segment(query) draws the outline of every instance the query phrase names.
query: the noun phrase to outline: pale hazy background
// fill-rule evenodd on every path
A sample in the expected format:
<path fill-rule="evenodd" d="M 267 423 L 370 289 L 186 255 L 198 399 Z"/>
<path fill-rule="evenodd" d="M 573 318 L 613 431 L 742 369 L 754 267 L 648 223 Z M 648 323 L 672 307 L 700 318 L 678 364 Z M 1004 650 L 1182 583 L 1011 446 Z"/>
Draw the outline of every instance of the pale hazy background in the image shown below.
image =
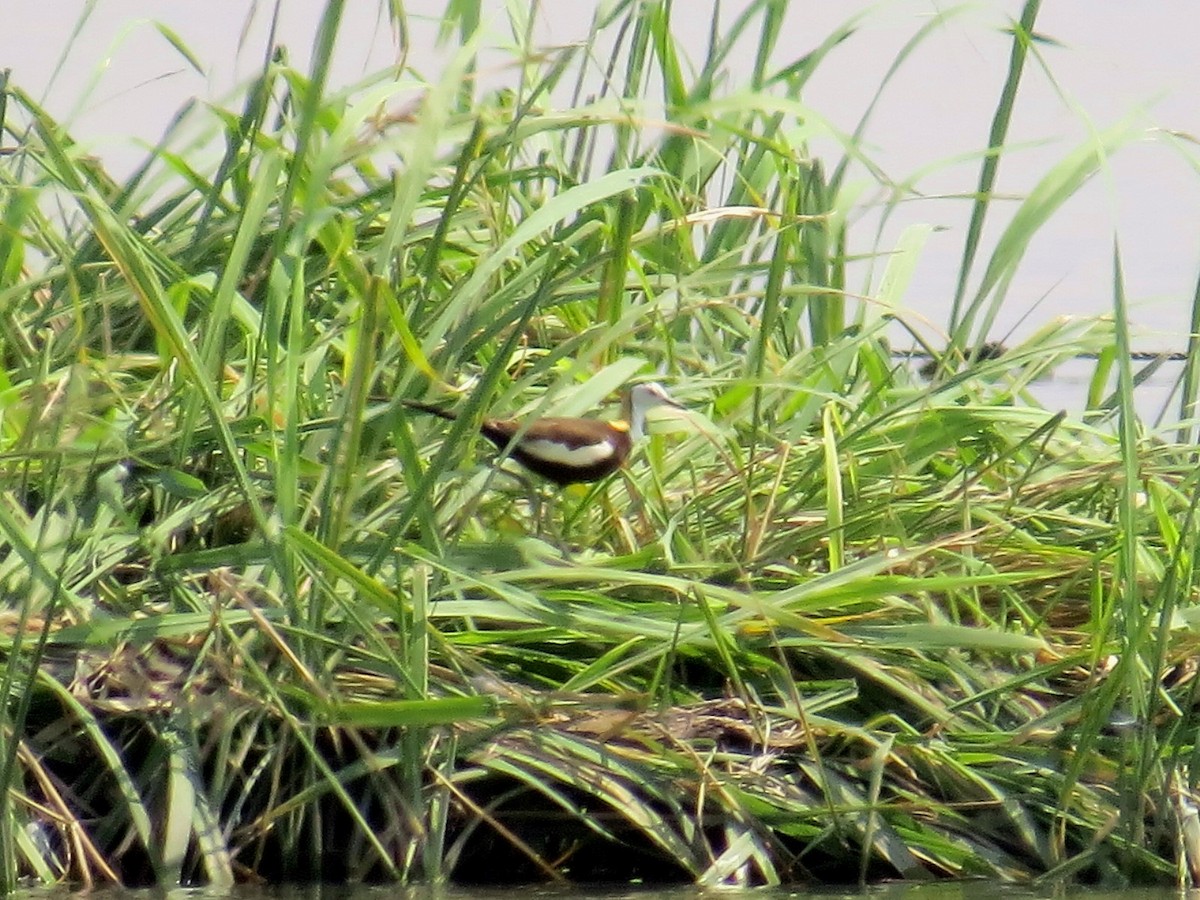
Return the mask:
<path fill-rule="evenodd" d="M 99 0 L 76 35 L 84 0 L 4 0 L 4 29 L 0 33 L 0 67 L 11 67 L 13 82 L 34 94 L 119 175 L 129 172 L 189 96 L 228 102 L 238 82 L 253 75 L 262 64 L 275 3 L 241 0 Z M 1118 152 L 1108 173 L 1070 200 L 1031 246 L 993 336 L 1015 342 L 1057 314 L 1101 314 L 1112 304 L 1112 236 L 1119 238 L 1140 348 L 1182 349 L 1200 261 L 1200 175 L 1191 143 L 1148 140 Z M 1190 135 L 1200 133 L 1199 5 L 1193 0 L 1123 3 L 1100 0 L 1056 0 L 1043 8 L 1037 30 L 1062 45 L 1038 45 L 1054 80 L 1031 60 L 1020 92 L 1011 141 L 1029 147 L 1004 155 L 998 190 L 1021 195 L 1088 133 L 1130 116 Z M 1003 29 L 1022 3 L 990 0 L 972 5 L 912 56 L 888 90 L 866 137 L 868 149 L 895 179 L 983 145 L 1007 64 L 1009 40 Z M 932 13 L 957 7 L 927 0 L 878 3 L 858 34 L 834 51 L 802 99 L 839 127 L 851 130 L 901 46 Z M 947 317 L 969 210 L 965 199 L 909 202 L 886 233 L 883 248 L 911 222 L 927 222 L 947 228 L 930 239 L 907 303 L 940 325 Z M 375 0 L 348 2 L 332 82 L 345 85 L 404 56 Z M 814 47 L 841 22 L 870 4 L 856 2 L 812 3 L 795 0 L 787 44 L 776 57 L 791 60 Z M 288 47 L 294 65 L 305 69 L 324 0 L 284 0 L 275 41 Z M 444 0 L 406 3 L 413 37 L 406 60 L 429 78 L 436 78 L 440 57 L 433 38 Z M 593 2 L 544 3 L 539 9 L 539 44 L 558 45 L 577 41 L 586 34 Z M 714 4 L 709 0 L 676 3 L 676 32 L 698 60 L 704 51 Z M 942 167 L 920 182 L 923 193 L 965 194 L 974 188 L 978 164 Z M 171 28 L 202 62 L 205 72 L 196 72 L 150 23 L 152 18 Z M 868 250 L 874 239 L 872 226 L 852 231 L 853 250 Z M 495 1 L 495 43 L 512 42 Z M 736 2 L 721 3 L 724 21 L 731 21 Z M 994 216 L 988 232 L 995 236 L 1003 218 Z"/>

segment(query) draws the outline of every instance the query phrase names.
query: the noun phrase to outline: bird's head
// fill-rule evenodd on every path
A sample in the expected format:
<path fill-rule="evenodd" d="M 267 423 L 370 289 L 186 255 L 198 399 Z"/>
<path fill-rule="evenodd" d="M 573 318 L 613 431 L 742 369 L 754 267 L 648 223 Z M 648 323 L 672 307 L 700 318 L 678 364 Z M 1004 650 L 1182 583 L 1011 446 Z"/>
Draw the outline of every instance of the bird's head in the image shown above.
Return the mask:
<path fill-rule="evenodd" d="M 636 440 L 644 435 L 646 412 L 654 407 L 667 406 L 682 409 L 682 404 L 672 398 L 663 386 L 656 381 L 632 386 L 626 396 L 623 412 L 625 420 L 629 423 L 631 436 Z"/>

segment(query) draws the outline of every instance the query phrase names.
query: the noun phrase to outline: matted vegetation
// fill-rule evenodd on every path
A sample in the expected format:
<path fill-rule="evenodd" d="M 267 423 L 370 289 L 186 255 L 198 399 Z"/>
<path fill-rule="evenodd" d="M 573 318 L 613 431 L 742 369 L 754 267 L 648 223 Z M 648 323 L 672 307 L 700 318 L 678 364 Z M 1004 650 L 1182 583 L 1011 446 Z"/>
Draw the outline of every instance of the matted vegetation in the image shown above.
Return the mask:
<path fill-rule="evenodd" d="M 902 301 L 925 230 L 879 250 L 869 284 L 846 283 L 847 161 L 871 162 L 855 136 L 837 136 L 846 159 L 814 160 L 806 142 L 832 134 L 800 102 L 807 80 L 852 25 L 801 58 L 787 58 L 782 2 L 752 2 L 691 72 L 672 38 L 670 3 L 615 2 L 593 22 L 593 46 L 616 49 L 604 72 L 580 47 L 531 47 L 527 22 L 513 21 L 520 56 L 511 90 L 473 90 L 473 59 L 487 38 L 470 3 L 450 4 L 445 31 L 464 36 L 433 84 L 400 67 L 340 91 L 324 84 L 341 4 L 328 4 L 310 74 L 272 59 L 235 110 L 213 112 L 220 133 L 192 138 L 183 123 L 127 182 L 116 183 L 14 82 L 6 85 L 0 179 L 0 580 L 6 600 L 3 879 L 227 884 L 237 879 L 778 882 L 955 876 L 1186 883 L 1195 865 L 1195 457 L 1191 423 L 1157 438 L 1139 430 L 1118 254 L 1114 253 L 1113 316 L 1052 324 L 1001 358 L 971 360 L 1036 229 L 1138 129 L 1102 132 L 1065 157 L 1024 201 L 986 260 L 967 248 L 945 362 L 928 382 L 889 351 L 898 322 L 923 341 L 943 341 L 910 321 Z M 620 476 L 553 496 L 535 519 L 528 488 L 500 470 L 472 426 L 482 412 L 588 414 L 632 377 L 663 379 L 692 412 L 652 438 Z M 1099 353 L 1090 406 L 1079 418 L 1043 410 L 1026 395 L 1028 382 L 1064 359 Z M 1012 31 L 1013 56 L 972 207 L 982 223 L 1038 12 L 1033 1 Z M 456 398 L 463 418 L 451 424 L 404 409 L 401 398 Z M 728 55 L 754 57 L 743 83 L 727 76 Z"/>

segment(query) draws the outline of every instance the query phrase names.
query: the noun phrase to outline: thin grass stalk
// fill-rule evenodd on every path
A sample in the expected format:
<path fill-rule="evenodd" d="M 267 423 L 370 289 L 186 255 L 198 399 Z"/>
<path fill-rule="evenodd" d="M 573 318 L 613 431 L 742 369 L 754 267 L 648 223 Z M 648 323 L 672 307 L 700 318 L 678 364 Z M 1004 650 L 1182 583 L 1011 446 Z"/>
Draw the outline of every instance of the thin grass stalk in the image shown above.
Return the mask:
<path fill-rule="evenodd" d="M 1118 435 L 1121 451 L 1121 482 L 1118 500 L 1118 528 L 1108 552 L 1117 558 L 1117 571 L 1109 584 L 1099 572 L 1093 582 L 1093 627 L 1096 632 L 1090 651 L 1094 668 L 1114 641 L 1122 651 L 1110 678 L 1089 686 L 1090 695 L 1076 733 L 1075 754 L 1069 759 L 1060 790 L 1056 836 L 1059 859 L 1064 850 L 1067 822 L 1078 813 L 1083 791 L 1081 781 L 1087 761 L 1096 753 L 1103 733 L 1110 727 L 1114 711 L 1124 702 L 1130 705 L 1129 713 L 1140 719 L 1147 710 L 1140 642 L 1145 620 L 1141 610 L 1142 598 L 1138 579 L 1139 563 L 1137 513 L 1140 478 L 1127 312 L 1119 249 L 1114 241 L 1114 311 L 1115 357 L 1118 374 Z M 1128 779 L 1121 778 L 1119 801 L 1125 808 L 1129 805 Z M 1081 865 L 1087 861 L 1081 858 L 1067 863 Z"/>
<path fill-rule="evenodd" d="M 206 378 L 214 384 L 222 384 L 228 331 L 234 304 L 240 284 L 246 277 L 246 269 L 255 244 L 263 230 L 268 213 L 277 198 L 279 180 L 286 162 L 282 153 L 269 151 L 263 155 L 261 165 L 253 181 L 249 196 L 241 211 L 234 240 L 205 318 L 205 330 L 198 356 Z M 200 396 L 195 396 L 183 415 L 181 443 L 189 443 L 190 435 L 199 424 Z"/>
<path fill-rule="evenodd" d="M 423 98 L 417 120 L 417 127 L 405 149 L 406 165 L 393 179 L 393 199 L 383 237 L 375 248 L 375 271 L 383 275 L 396 271 L 395 266 L 403 264 L 404 258 L 399 252 L 405 230 L 412 226 L 412 220 L 437 163 L 438 144 L 444 139 L 454 106 L 452 100 L 477 53 L 480 36 L 476 34 L 454 54 L 440 81 Z M 425 324 L 415 310 L 408 310 L 411 327 L 418 332 L 426 331 Z M 428 354 L 431 344 L 444 337 L 440 327 L 425 341 L 424 350 Z M 468 158 L 464 148 L 463 163 Z"/>
<path fill-rule="evenodd" d="M 1143 639 L 1148 618 L 1144 609 L 1144 600 L 1139 580 L 1139 509 L 1142 504 L 1143 486 L 1138 439 L 1138 422 L 1135 401 L 1128 313 L 1119 245 L 1114 242 L 1113 255 L 1114 289 L 1114 327 L 1116 340 L 1119 402 L 1118 433 L 1122 461 L 1119 512 L 1120 609 L 1121 615 L 1122 659 L 1131 715 L 1142 720 L 1147 714 L 1147 696 L 1141 670 Z"/>
<path fill-rule="evenodd" d="M 209 230 L 214 226 L 214 218 L 223 204 L 222 197 L 227 184 L 234 188 L 235 196 L 238 186 L 237 172 L 239 156 L 246 148 L 256 146 L 258 136 L 263 130 L 271 99 L 279 74 L 279 68 L 272 63 L 278 60 L 278 53 L 272 40 L 265 45 L 261 71 L 248 87 L 241 115 L 234 129 L 226 128 L 225 150 L 203 199 L 196 223 L 193 247 L 197 250 L 208 245 Z M 271 30 L 273 34 L 279 10 L 277 2 Z"/>
<path fill-rule="evenodd" d="M 63 708 L 77 725 L 117 786 L 119 796 L 128 817 L 127 825 L 149 858 L 157 885 L 164 886 L 170 884 L 169 875 L 161 868 L 161 855 L 156 848 L 151 810 L 138 788 L 132 771 L 123 759 L 119 750 L 106 733 L 99 720 L 63 686 L 45 674 L 39 674 L 39 683 L 62 704 Z"/>
<path fill-rule="evenodd" d="M 279 202 L 279 220 L 286 223 L 290 219 L 295 195 L 301 180 L 309 171 L 308 166 L 300 162 L 308 157 L 317 128 L 317 119 L 324 96 L 333 54 L 334 45 L 344 9 L 344 0 L 325 0 L 314 43 L 309 78 L 299 106 L 295 130 L 294 156 L 298 163 L 291 166 Z M 301 241 L 306 241 L 307 235 L 302 228 L 281 228 L 275 233 L 274 252 L 280 259 L 299 258 L 302 254 Z M 310 208 L 319 202 L 319 191 L 310 191 L 308 198 Z"/>
<path fill-rule="evenodd" d="M 539 51 L 534 40 L 534 31 L 539 13 L 539 0 L 533 0 L 527 5 L 512 5 L 506 10 L 508 27 L 512 34 L 520 59 L 530 61 L 521 66 L 516 88 L 516 104 L 518 108 L 525 108 L 557 80 L 552 76 L 543 74 L 534 61 L 538 59 Z M 524 117 L 519 114 L 514 118 L 518 121 Z M 473 27 L 478 28 L 480 23 L 476 22 Z"/>
<path fill-rule="evenodd" d="M 1180 400 L 1179 414 L 1181 425 L 1176 434 L 1176 441 L 1181 444 L 1194 444 L 1200 440 L 1200 434 L 1195 423 L 1200 414 L 1200 278 L 1198 278 L 1194 289 L 1190 310 L 1189 328 L 1184 367 L 1182 375 L 1182 392 Z"/>
<path fill-rule="evenodd" d="M 1135 401 L 1128 314 L 1119 243 L 1113 241 L 1114 319 L 1117 350 L 1119 404 L 1118 431 L 1122 460 L 1122 481 L 1119 504 L 1120 607 L 1121 657 L 1113 676 L 1122 689 L 1129 713 L 1136 721 L 1145 721 L 1153 704 L 1146 678 L 1143 650 L 1150 623 L 1156 618 L 1145 606 L 1147 600 L 1140 584 L 1139 513 L 1145 493 L 1138 442 L 1138 424 Z M 1127 837 L 1131 846 L 1139 846 L 1144 841 L 1145 799 L 1141 784 L 1125 770 L 1120 798 Z M 1156 756 L 1152 735 L 1147 735 L 1141 766 L 1159 768 L 1151 762 Z"/>
<path fill-rule="evenodd" d="M 103 201 L 94 195 L 78 176 L 55 136 L 49 122 L 39 119 L 38 124 L 44 144 L 61 175 L 88 217 L 98 237 L 138 298 L 157 335 L 169 346 L 170 352 L 199 391 L 223 450 L 228 456 L 236 481 L 257 525 L 266 533 L 266 515 L 247 471 L 241 463 L 236 440 L 221 410 L 221 402 L 211 381 L 206 374 L 183 323 L 163 292 L 161 282 L 143 251 L 141 241 L 121 224 Z"/>
<path fill-rule="evenodd" d="M 1028 45 L 1033 36 L 1037 15 L 1040 9 L 1040 0 L 1025 0 L 1020 21 L 1014 27 L 1007 75 L 992 120 L 988 141 L 988 152 L 981 165 L 980 176 L 967 232 L 949 319 L 950 347 L 959 350 L 967 346 L 970 337 L 973 303 L 971 308 L 964 309 L 967 287 L 991 199 L 1003 147 L 1007 136 L 1028 51 Z"/>
<path fill-rule="evenodd" d="M 268 673 L 248 654 L 242 654 L 241 658 L 249 673 L 265 696 L 289 733 L 297 740 L 304 750 L 303 764 L 312 768 L 316 777 L 305 780 L 312 784 L 311 790 L 318 793 L 327 791 L 338 799 L 358 833 L 363 836 L 383 870 L 395 879 L 399 874 L 391 857 L 372 830 L 337 774 L 317 749 L 313 741 L 314 727 L 291 713 Z M 285 821 L 288 810 L 285 806 L 276 808 L 270 818 Z M 222 629 L 230 641 L 236 644 L 236 637 L 228 631 L 228 627 L 222 623 Z M 308 809 L 303 803 L 299 803 L 298 813 Z"/>
<path fill-rule="evenodd" d="M 469 193 L 478 183 L 482 170 L 479 165 L 487 138 L 487 130 L 483 118 L 475 117 L 470 136 L 463 143 L 460 153 L 455 162 L 442 213 L 438 218 L 432 238 L 423 246 L 418 268 L 422 277 L 423 287 L 426 292 L 435 280 L 438 267 L 443 255 L 448 233 L 456 220 Z M 430 305 L 427 293 L 411 310 L 400 312 L 409 318 L 406 324 L 411 332 L 415 323 L 410 317 Z M 394 252 L 399 238 L 398 232 L 393 238 L 385 243 L 387 249 Z M 389 257 L 381 247 L 379 261 L 386 261 Z"/>
<path fill-rule="evenodd" d="M 825 406 L 822 417 L 822 441 L 824 453 L 824 471 L 826 483 L 826 524 L 828 536 L 828 559 L 829 571 L 836 572 L 845 565 L 844 502 L 838 440 L 841 429 L 835 404 L 830 403 Z"/>
<path fill-rule="evenodd" d="M 623 315 L 623 298 L 630 255 L 632 238 L 636 224 L 635 214 L 636 204 L 632 196 L 626 195 L 618 199 L 612 248 L 604 269 L 599 287 L 596 320 L 610 325 L 616 325 Z M 605 362 L 615 362 L 616 347 L 612 347 L 606 355 Z"/>
<path fill-rule="evenodd" d="M 805 306 L 809 320 L 810 338 L 813 346 L 826 346 L 834 342 L 845 328 L 844 303 L 837 291 L 829 289 L 837 287 L 832 278 L 834 271 L 830 265 L 830 206 L 822 163 L 818 160 L 800 165 L 799 178 L 801 200 L 800 207 L 807 214 L 795 236 L 797 243 L 797 261 L 803 261 L 804 281 L 818 290 Z"/>
<path fill-rule="evenodd" d="M 370 278 L 366 294 L 359 301 L 359 325 L 347 336 L 349 347 L 349 370 L 338 436 L 332 441 L 330 466 L 336 474 L 327 481 L 330 491 L 323 503 L 322 525 L 317 535 L 334 550 L 349 537 L 349 523 L 360 498 L 359 468 L 370 385 L 375 372 L 377 348 L 381 339 L 380 329 L 386 320 L 382 313 L 383 289 L 379 278 Z M 317 626 L 321 619 L 315 616 L 311 625 Z"/>
<path fill-rule="evenodd" d="M 829 195 L 836 197 L 841 190 L 845 176 L 852 162 L 857 161 L 870 165 L 859 154 L 868 127 L 887 87 L 906 61 L 928 38 L 939 30 L 945 28 L 952 18 L 969 10 L 968 6 L 963 5 L 946 10 L 940 10 L 929 18 L 912 37 L 908 39 L 892 61 L 846 143 L 847 152 L 838 162 L 829 178 Z M 862 13 L 841 26 L 825 39 L 819 52 L 821 57 L 853 34 L 853 25 L 868 13 Z M 883 221 L 887 221 L 891 213 L 896 207 L 890 206 L 884 209 Z M 812 62 L 820 62 L 819 58 Z"/>
<path fill-rule="evenodd" d="M 373 575 L 385 561 L 389 547 L 393 545 L 425 502 L 435 483 L 439 473 L 445 468 L 467 434 L 475 429 L 483 408 L 491 397 L 512 352 L 520 339 L 526 325 L 534 313 L 550 294 L 557 253 L 554 253 L 541 287 L 523 305 L 518 323 L 509 333 L 504 344 L 480 378 L 476 390 L 457 420 L 451 426 L 441 451 L 424 471 L 415 485 L 410 499 L 393 524 L 389 533 L 391 539 L 378 550 L 366 570 Z"/>
<path fill-rule="evenodd" d="M 8 86 L 11 75 L 11 68 L 4 68 L 0 70 L 0 154 L 8 153 L 8 149 L 3 144 L 4 136 L 7 132 L 7 120 Z"/>
<path fill-rule="evenodd" d="M 25 592 L 25 601 L 21 606 L 0 685 L 0 697 L 16 699 L 4 703 L 0 710 L 0 756 L 4 760 L 0 772 L 0 890 L 14 891 L 18 884 L 19 855 L 16 837 L 23 830 L 12 801 L 21 788 L 21 773 L 17 766 L 21 744 L 36 686 L 36 679 L 31 673 L 36 672 L 42 661 L 58 603 L 59 590 L 53 590 L 33 647 L 26 651 L 23 640 L 31 624 L 33 590 Z M 61 576 L 55 587 L 61 589 Z"/>
<path fill-rule="evenodd" d="M 439 45 L 448 43 L 456 27 L 460 46 L 473 42 L 480 32 L 482 19 L 482 3 L 477 0 L 449 0 L 439 22 L 438 39 Z M 467 72 L 474 72 L 473 63 L 468 67 Z M 470 96 L 464 98 L 466 105 L 470 105 Z M 474 79 L 463 79 L 470 82 Z"/>
<path fill-rule="evenodd" d="M 192 779 L 191 764 L 184 749 L 185 741 L 171 722 L 160 728 L 157 735 L 163 752 L 167 756 L 165 786 L 165 811 L 157 851 L 161 857 L 162 870 L 173 884 L 183 883 L 185 859 L 191 835 L 192 817 L 195 809 L 197 793 Z"/>
<path fill-rule="evenodd" d="M 633 10 L 636 14 L 627 16 L 621 29 L 621 37 L 628 35 L 629 47 L 624 56 L 624 64 L 621 84 L 613 86 L 620 94 L 622 110 L 628 110 L 646 95 L 649 73 L 652 35 L 647 20 L 649 8 L 638 0 L 627 0 L 622 6 L 626 11 Z M 609 169 L 635 165 L 641 154 L 641 149 L 638 145 L 638 131 L 633 122 L 618 122 Z M 620 59 L 620 40 L 614 49 L 613 65 Z"/>
<path fill-rule="evenodd" d="M 1172 633 L 1180 607 L 1178 598 L 1188 595 L 1195 580 L 1193 565 L 1196 555 L 1196 523 L 1200 498 L 1193 494 L 1187 503 L 1185 517 L 1177 523 L 1161 483 L 1156 480 L 1147 485 L 1148 504 L 1164 537 L 1164 547 L 1170 555 L 1165 575 L 1154 595 L 1152 608 L 1157 617 L 1157 627 L 1151 632 L 1148 610 L 1146 634 L 1153 634 L 1146 652 L 1148 674 L 1147 683 L 1153 687 L 1146 704 L 1147 722 L 1170 716 L 1177 723 L 1184 723 L 1189 715 L 1178 706 L 1166 689 L 1171 675 L 1168 658 L 1172 644 Z M 1160 796 L 1159 803 L 1179 800 L 1180 759 L 1181 755 L 1180 733 L 1177 728 L 1170 728 L 1161 736 L 1153 729 L 1143 729 L 1135 740 L 1138 766 L 1135 785 L 1140 795 Z M 1172 816 L 1161 814 L 1156 817 L 1159 830 L 1172 826 Z M 1176 821 L 1180 842 L 1185 841 L 1186 825 Z M 1179 854 L 1181 862 L 1189 857 L 1190 849 Z"/>
<path fill-rule="evenodd" d="M 448 834 L 450 823 L 452 792 L 446 789 L 431 790 L 426 801 L 428 832 L 423 848 L 421 877 L 427 881 L 437 883 L 447 879 L 452 868 L 448 863 Z M 459 757 L 459 740 L 453 732 L 448 732 L 440 738 L 441 762 L 430 761 L 433 779 L 441 785 L 452 783 L 453 770 Z"/>
<path fill-rule="evenodd" d="M 788 235 L 797 225 L 797 209 L 800 203 L 799 192 L 793 189 L 786 192 L 784 198 L 788 210 L 781 217 L 775 232 L 770 261 L 759 314 L 760 326 L 750 348 L 746 370 L 746 379 L 753 387 L 753 400 L 751 424 L 752 439 L 747 455 L 745 470 L 746 498 L 743 543 L 744 550 L 748 551 L 752 543 L 754 507 L 751 497 L 751 486 L 755 478 L 758 446 L 756 436 L 763 431 L 763 384 L 767 361 L 772 352 L 772 343 L 776 336 L 781 304 L 781 296 L 787 272 L 791 264 L 790 253 L 794 246 Z"/>

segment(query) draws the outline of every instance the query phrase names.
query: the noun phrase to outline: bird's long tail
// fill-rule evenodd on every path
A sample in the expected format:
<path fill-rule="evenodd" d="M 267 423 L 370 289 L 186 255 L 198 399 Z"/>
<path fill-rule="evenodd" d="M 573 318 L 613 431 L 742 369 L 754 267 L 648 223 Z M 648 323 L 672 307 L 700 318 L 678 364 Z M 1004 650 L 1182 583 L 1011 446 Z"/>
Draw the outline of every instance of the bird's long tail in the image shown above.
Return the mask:
<path fill-rule="evenodd" d="M 450 421 L 454 421 L 458 418 L 457 414 L 451 411 L 429 404 L 415 400 L 405 399 L 400 402 L 407 407 L 423 412 L 431 414 Z"/>

